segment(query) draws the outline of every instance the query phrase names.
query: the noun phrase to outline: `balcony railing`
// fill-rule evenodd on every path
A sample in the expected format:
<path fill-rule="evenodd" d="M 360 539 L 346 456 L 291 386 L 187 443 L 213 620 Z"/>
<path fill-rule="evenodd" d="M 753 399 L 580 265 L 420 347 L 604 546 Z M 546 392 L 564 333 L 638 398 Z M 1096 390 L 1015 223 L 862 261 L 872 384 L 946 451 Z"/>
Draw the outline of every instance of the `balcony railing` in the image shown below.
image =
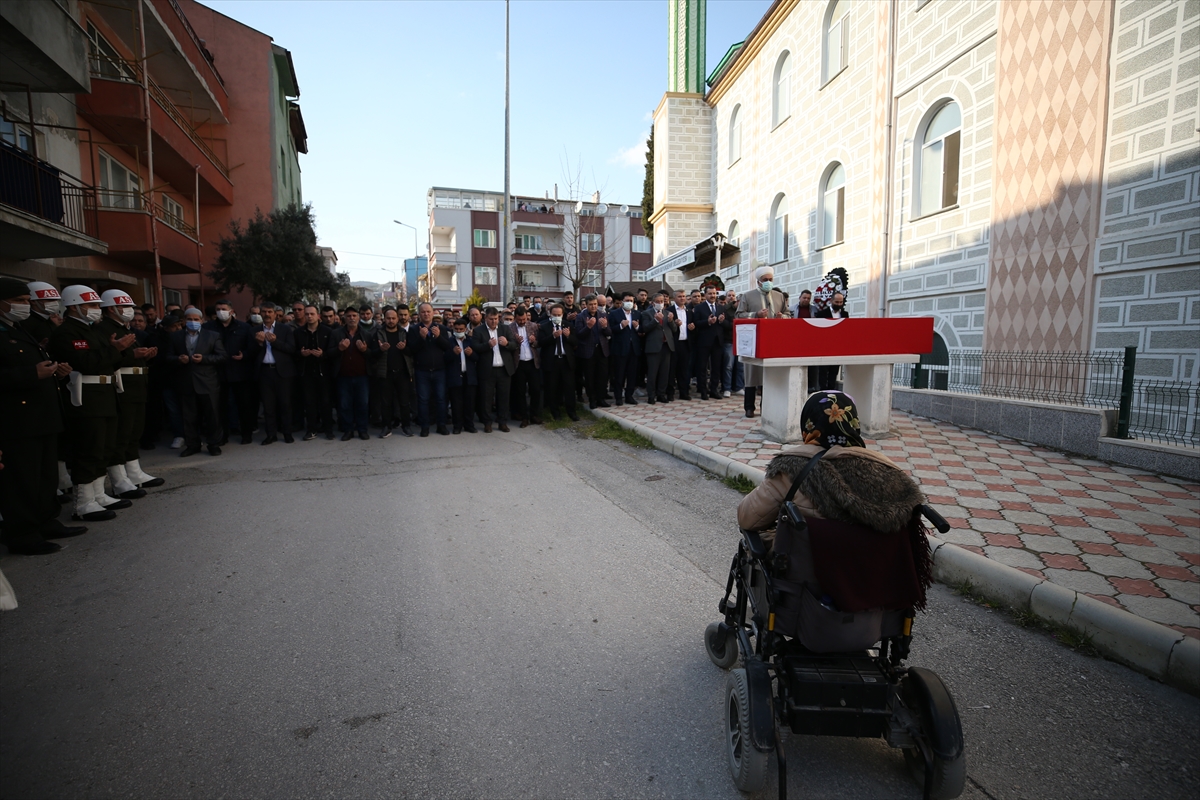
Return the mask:
<path fill-rule="evenodd" d="M 224 81 L 217 68 L 211 55 L 201 40 L 192 27 L 186 16 L 176 0 L 169 0 L 170 4 L 196 47 L 204 57 L 210 68 L 221 84 L 224 85 Z"/>
<path fill-rule="evenodd" d="M 179 232 L 193 239 L 197 239 L 197 233 L 196 228 L 183 220 L 183 218 L 170 211 L 160 204 L 155 204 L 155 216 L 160 221 Z"/>
<path fill-rule="evenodd" d="M 194 127 L 190 121 L 163 90 L 150 78 L 148 84 L 151 97 L 205 155 L 225 178 L 229 178 L 229 169 Z M 93 51 L 89 58 L 91 75 L 95 78 L 116 81 L 141 86 L 141 66 L 135 61 L 115 57 Z"/>
<path fill-rule="evenodd" d="M 148 206 L 148 201 L 141 192 L 134 190 L 123 191 L 100 188 L 97 193 L 101 210 L 109 211 L 132 211 L 141 212 Z M 160 222 L 193 239 L 197 239 L 197 231 L 195 227 L 160 203 L 155 203 L 154 208 L 155 216 Z"/>
<path fill-rule="evenodd" d="M 0 203 L 15 208 L 82 235 L 97 238 L 96 192 L 94 188 L 21 150 L 5 142 L 0 142 Z"/>

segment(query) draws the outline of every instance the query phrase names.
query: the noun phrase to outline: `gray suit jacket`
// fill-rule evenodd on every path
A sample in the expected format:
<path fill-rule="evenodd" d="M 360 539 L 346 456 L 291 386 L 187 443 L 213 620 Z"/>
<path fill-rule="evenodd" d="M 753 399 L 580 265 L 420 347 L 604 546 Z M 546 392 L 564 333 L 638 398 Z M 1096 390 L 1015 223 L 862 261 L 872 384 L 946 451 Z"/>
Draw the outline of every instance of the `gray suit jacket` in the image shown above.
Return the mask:
<path fill-rule="evenodd" d="M 177 389 L 182 392 L 200 394 L 220 394 L 220 381 L 218 367 L 226 361 L 226 354 L 220 334 L 214 331 L 201 329 L 194 347 L 194 354 L 201 355 L 202 359 L 199 363 L 193 362 L 190 358 L 186 364 L 176 363 Z M 177 362 L 180 355 L 189 355 L 186 342 L 186 331 L 181 330 L 171 334 L 170 340 L 171 350 L 169 358 Z"/>
<path fill-rule="evenodd" d="M 779 289 L 772 289 L 768 298 L 757 286 L 741 294 L 738 303 L 736 317 L 740 319 L 754 318 L 758 317 L 759 312 L 765 309 L 769 311 L 768 318 L 788 317 L 784 295 Z M 745 385 L 749 387 L 763 386 L 762 368 L 756 365 L 744 364 Z"/>

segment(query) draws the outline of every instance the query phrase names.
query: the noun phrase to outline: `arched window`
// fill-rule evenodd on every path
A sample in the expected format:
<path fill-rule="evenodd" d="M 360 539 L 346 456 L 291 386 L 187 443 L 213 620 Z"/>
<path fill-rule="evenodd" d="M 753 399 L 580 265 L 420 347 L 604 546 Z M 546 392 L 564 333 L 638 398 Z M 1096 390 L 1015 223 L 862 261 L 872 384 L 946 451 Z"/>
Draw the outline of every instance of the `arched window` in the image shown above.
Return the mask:
<path fill-rule="evenodd" d="M 740 228 L 739 223 L 735 220 L 729 226 L 727 239 L 730 244 L 737 246 L 740 240 Z"/>
<path fill-rule="evenodd" d="M 790 116 L 790 55 L 789 51 L 784 51 L 779 57 L 774 71 L 772 87 L 773 110 L 772 127 L 777 126 Z"/>
<path fill-rule="evenodd" d="M 741 138 L 740 123 L 740 103 L 734 107 L 729 123 L 729 143 L 728 164 L 732 165 L 740 159 Z"/>
<path fill-rule="evenodd" d="M 827 169 L 823 182 L 820 200 L 822 225 L 820 244 L 825 247 L 841 243 L 844 237 L 845 179 L 845 170 L 841 164 L 836 162 Z"/>
<path fill-rule="evenodd" d="M 919 175 L 917 205 L 917 216 L 924 216 L 955 205 L 958 201 L 961 123 L 961 112 L 957 103 L 950 101 L 934 111 L 919 139 L 916 169 Z"/>
<path fill-rule="evenodd" d="M 770 263 L 774 264 L 788 260 L 788 219 L 787 200 L 785 195 L 781 193 L 776 198 L 772 206 L 770 226 Z"/>
<path fill-rule="evenodd" d="M 823 44 L 822 85 L 832 80 L 847 66 L 847 54 L 849 39 L 847 13 L 850 5 L 848 0 L 831 0 L 823 27 Z"/>

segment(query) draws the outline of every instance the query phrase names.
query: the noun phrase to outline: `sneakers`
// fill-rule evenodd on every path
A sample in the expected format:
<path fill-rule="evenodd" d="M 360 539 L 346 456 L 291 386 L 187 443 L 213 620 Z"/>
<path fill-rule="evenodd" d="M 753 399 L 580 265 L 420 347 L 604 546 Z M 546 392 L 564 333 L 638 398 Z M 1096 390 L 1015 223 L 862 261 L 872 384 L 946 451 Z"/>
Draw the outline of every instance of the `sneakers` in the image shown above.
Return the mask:
<path fill-rule="evenodd" d="M 727 390 L 725 391 L 724 391 L 722 397 L 727 398 L 731 397 L 731 392 Z"/>
<path fill-rule="evenodd" d="M 179 450 L 183 448 L 185 443 L 183 437 L 175 437 L 170 445 L 171 449 Z"/>
<path fill-rule="evenodd" d="M 733 396 L 743 396 L 746 394 L 745 393 L 744 389 L 740 389 L 733 392 Z"/>

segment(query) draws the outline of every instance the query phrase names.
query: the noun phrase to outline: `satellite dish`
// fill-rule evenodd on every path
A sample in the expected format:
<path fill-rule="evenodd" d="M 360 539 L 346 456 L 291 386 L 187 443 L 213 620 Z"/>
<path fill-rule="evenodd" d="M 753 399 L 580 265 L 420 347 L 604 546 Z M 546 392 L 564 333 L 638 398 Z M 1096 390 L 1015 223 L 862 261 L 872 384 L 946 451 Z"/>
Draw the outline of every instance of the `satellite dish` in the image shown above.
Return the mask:
<path fill-rule="evenodd" d="M 626 215 L 628 214 L 629 210 L 629 206 L 627 205 L 622 205 L 620 209 L 621 214 Z"/>
<path fill-rule="evenodd" d="M 575 209 L 577 214 L 582 212 L 584 205 L 582 199 L 576 203 Z"/>
<path fill-rule="evenodd" d="M 596 207 L 596 212 L 598 216 L 603 216 L 608 212 L 608 207 L 606 203 L 601 203 Z"/>

